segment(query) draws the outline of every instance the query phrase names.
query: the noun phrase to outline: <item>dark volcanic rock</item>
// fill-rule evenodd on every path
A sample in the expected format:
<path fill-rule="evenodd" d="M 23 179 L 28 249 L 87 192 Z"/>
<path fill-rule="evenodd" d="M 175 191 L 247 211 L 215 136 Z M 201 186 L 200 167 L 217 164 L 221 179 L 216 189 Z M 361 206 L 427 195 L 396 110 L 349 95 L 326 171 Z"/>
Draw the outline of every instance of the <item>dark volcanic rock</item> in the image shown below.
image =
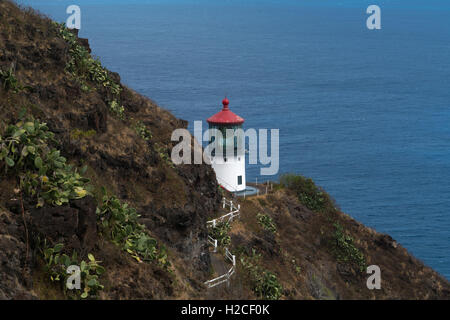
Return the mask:
<path fill-rule="evenodd" d="M 79 38 L 79 30 L 77 29 L 71 29 L 70 31 L 77 36 L 77 39 L 80 45 L 81 45 L 87 49 L 89 53 L 91 53 L 91 49 L 89 44 L 89 40 L 85 38 Z"/>
<path fill-rule="evenodd" d="M 0 300 L 9 299 L 36 299 L 37 297 L 30 291 L 31 287 L 31 276 L 29 266 L 29 260 L 27 257 L 27 251 L 29 259 L 30 253 L 27 249 L 26 241 L 24 237 L 24 233 L 23 223 L 20 215 L 13 214 L 10 212 L 0 211 Z"/>
<path fill-rule="evenodd" d="M 84 47 L 86 48 L 89 53 L 91 53 L 91 49 L 89 44 L 89 40 L 85 38 L 78 38 L 79 43 Z"/>
<path fill-rule="evenodd" d="M 65 64 L 67 59 L 67 53 L 68 47 L 66 43 L 63 39 L 57 38 L 56 38 L 51 41 L 50 45 L 50 49 L 49 56 L 56 61 Z"/>
<path fill-rule="evenodd" d="M 96 222 L 96 205 L 94 199 L 89 196 L 83 199 L 72 201 L 69 206 L 53 207 L 46 207 L 30 210 L 32 219 L 32 226 L 34 231 L 48 239 L 53 243 L 63 243 L 67 249 L 81 250 L 86 252 L 92 249 L 97 241 Z"/>
<path fill-rule="evenodd" d="M 70 205 L 78 210 L 78 225 L 77 234 L 81 242 L 82 246 L 85 250 L 90 250 L 94 247 L 97 242 L 97 229 L 96 204 L 94 199 L 90 197 L 72 201 Z"/>
<path fill-rule="evenodd" d="M 376 244 L 384 249 L 394 249 L 397 247 L 397 243 L 396 242 L 391 236 L 384 234 L 380 235 L 379 236 L 375 241 Z"/>
<path fill-rule="evenodd" d="M 87 118 L 88 126 L 93 129 L 100 133 L 102 133 L 106 132 L 107 128 L 108 109 L 104 103 L 97 105 L 93 108 L 86 114 Z"/>
<path fill-rule="evenodd" d="M 158 209 L 150 205 L 142 209 L 142 222 L 161 239 L 183 254 L 186 260 L 193 264 L 197 270 L 208 271 L 210 260 L 204 255 L 208 255 L 207 233 L 206 226 L 207 218 L 211 216 L 217 211 L 220 204 L 220 195 L 218 192 L 218 187 L 213 170 L 209 167 L 202 165 L 187 165 L 178 167 L 178 173 L 190 188 L 185 190 L 188 201 L 183 207 L 174 207 L 164 206 Z"/>

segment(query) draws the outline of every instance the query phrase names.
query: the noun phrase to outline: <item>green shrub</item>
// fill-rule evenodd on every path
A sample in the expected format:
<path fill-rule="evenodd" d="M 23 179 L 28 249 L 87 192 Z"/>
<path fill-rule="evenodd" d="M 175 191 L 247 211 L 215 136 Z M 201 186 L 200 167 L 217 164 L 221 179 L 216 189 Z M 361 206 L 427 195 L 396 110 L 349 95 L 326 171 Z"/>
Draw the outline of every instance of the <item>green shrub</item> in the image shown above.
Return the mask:
<path fill-rule="evenodd" d="M 266 214 L 258 213 L 257 216 L 258 222 L 263 228 L 265 230 L 273 234 L 276 234 L 277 231 L 275 223 L 274 223 L 272 218 L 268 215 Z"/>
<path fill-rule="evenodd" d="M 123 120 L 125 116 L 124 115 L 125 110 L 123 106 L 119 104 L 120 103 L 116 100 L 112 100 L 110 103 L 110 111 L 120 119 L 122 119 Z"/>
<path fill-rule="evenodd" d="M 126 203 L 122 204 L 119 199 L 113 196 L 111 197 L 107 196 L 105 190 L 102 205 L 97 211 L 99 219 L 99 224 L 102 232 L 110 238 L 112 242 L 127 252 L 139 262 L 146 261 L 155 260 L 164 267 L 171 266 L 167 259 L 167 253 L 164 245 L 158 248 L 156 240 L 149 236 L 146 227 L 138 222 L 139 215 L 134 208 L 129 207 Z"/>
<path fill-rule="evenodd" d="M 151 140 L 152 136 L 151 132 L 150 131 L 146 126 L 145 124 L 140 121 L 138 121 L 134 124 L 134 128 L 137 134 L 146 141 L 147 141 Z"/>
<path fill-rule="evenodd" d="M 66 295 L 72 298 L 80 298 L 84 299 L 89 298 L 98 298 L 98 294 L 104 287 L 100 282 L 99 278 L 106 270 L 100 265 L 100 261 L 97 261 L 92 254 L 88 254 L 89 261 L 87 262 L 83 260 L 80 262 L 75 251 L 69 256 L 63 252 L 63 244 L 58 244 L 53 247 L 48 247 L 46 243 L 44 243 L 44 247 L 41 252 L 45 263 L 45 270 L 52 282 L 59 282 L 63 287 Z M 81 290 L 69 290 L 66 285 L 67 281 L 70 276 L 67 272 L 68 267 L 72 265 L 80 267 Z"/>
<path fill-rule="evenodd" d="M 121 86 L 112 79 L 108 71 L 102 66 L 100 61 L 93 58 L 86 48 L 79 43 L 77 37 L 63 24 L 54 23 L 60 37 L 68 43 L 69 47 L 69 59 L 66 66 L 66 71 L 79 81 L 83 91 L 90 91 L 89 87 L 86 83 L 86 81 L 93 81 L 99 88 L 103 88 L 107 90 L 109 102 L 110 110 L 122 120 L 124 117 L 124 108 L 119 101 L 120 94 L 122 90 Z"/>
<path fill-rule="evenodd" d="M 24 89 L 15 76 L 13 71 L 13 67 L 9 67 L 11 68 L 5 71 L 4 70 L 0 70 L 0 80 L 2 84 L 3 89 L 8 92 L 8 91 L 12 91 L 13 93 L 17 93 Z"/>
<path fill-rule="evenodd" d="M 19 179 L 20 189 L 27 195 L 37 199 L 37 206 L 42 206 L 45 202 L 52 205 L 61 205 L 67 203 L 72 199 L 80 199 L 89 194 L 87 183 L 90 181 L 80 175 L 84 173 L 85 168 L 81 169 L 81 174 L 72 166 L 68 164 L 66 159 L 60 155 L 60 151 L 52 147 L 55 142 L 53 133 L 49 131 L 47 125 L 36 120 L 31 120 L 27 121 L 21 121 L 13 125 L 8 126 L 3 136 L 0 135 L 0 170 L 3 169 L 6 175 L 9 171 L 14 171 Z"/>
<path fill-rule="evenodd" d="M 159 154 L 160 159 L 170 167 L 173 168 L 175 168 L 175 166 L 170 157 L 168 154 L 168 149 L 161 146 L 157 144 L 155 144 L 154 149 L 155 147 L 155 151 Z"/>
<path fill-rule="evenodd" d="M 283 290 L 282 285 L 280 284 L 276 275 L 260 266 L 261 254 L 257 254 L 255 249 L 252 249 L 252 255 L 250 256 L 243 254 L 241 255 L 240 260 L 244 270 L 248 276 L 251 284 L 253 292 L 259 297 L 268 300 L 277 300 L 281 298 Z"/>
<path fill-rule="evenodd" d="M 335 209 L 334 201 L 331 198 L 321 187 L 316 186 L 312 179 L 304 177 L 300 175 L 290 174 L 285 174 L 280 177 L 280 183 L 282 186 L 291 190 L 296 194 L 301 203 L 311 210 L 319 212 L 334 211 Z"/>
<path fill-rule="evenodd" d="M 258 280 L 255 290 L 257 294 L 265 299 L 270 300 L 277 300 L 281 297 L 282 293 L 282 287 L 278 280 L 276 275 L 268 271 L 264 271 L 262 275 Z"/>
<path fill-rule="evenodd" d="M 354 239 L 347 234 L 344 230 L 343 226 L 337 222 L 333 224 L 335 229 L 331 245 L 332 245 L 332 251 L 336 257 L 339 262 L 354 263 L 358 266 L 362 272 L 366 267 L 366 263 L 365 258 L 363 254 L 359 249 L 355 247 L 354 243 Z"/>
<path fill-rule="evenodd" d="M 227 222 L 223 222 L 225 223 L 220 223 L 211 229 L 210 236 L 218 241 L 218 245 L 223 246 L 228 246 L 231 242 L 231 238 L 228 234 L 231 228 L 230 224 Z"/>

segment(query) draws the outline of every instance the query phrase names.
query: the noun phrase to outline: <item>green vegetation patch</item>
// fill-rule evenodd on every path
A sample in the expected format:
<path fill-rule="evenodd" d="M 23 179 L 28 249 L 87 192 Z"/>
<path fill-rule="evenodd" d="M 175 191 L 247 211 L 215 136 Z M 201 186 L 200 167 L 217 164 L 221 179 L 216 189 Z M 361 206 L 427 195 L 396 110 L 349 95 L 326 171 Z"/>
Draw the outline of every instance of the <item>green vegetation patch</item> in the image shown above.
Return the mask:
<path fill-rule="evenodd" d="M 13 70 L 13 69 L 12 65 L 8 70 L 1 70 L 0 68 L 0 81 L 2 84 L 3 89 L 8 92 L 10 91 L 14 93 L 17 93 L 23 90 L 24 88 L 20 83 L 16 77 Z"/>
<path fill-rule="evenodd" d="M 80 82 L 83 91 L 90 91 L 86 81 L 92 81 L 100 88 L 105 88 L 108 94 L 109 104 L 111 112 L 121 119 L 124 119 L 124 108 L 120 103 L 120 94 L 122 90 L 121 86 L 112 79 L 107 69 L 104 68 L 99 60 L 93 58 L 86 48 L 79 43 L 75 34 L 73 33 L 63 24 L 54 23 L 60 37 L 68 43 L 69 47 L 69 61 L 67 62 L 66 69 L 72 76 Z"/>
<path fill-rule="evenodd" d="M 215 227 L 212 228 L 210 232 L 210 236 L 218 241 L 218 245 L 223 246 L 228 246 L 231 242 L 231 237 L 229 236 L 229 232 L 231 228 L 231 227 L 230 223 L 226 222 L 225 222 L 217 224 Z"/>
<path fill-rule="evenodd" d="M 96 260 L 92 254 L 88 254 L 88 261 L 79 260 L 75 250 L 71 256 L 63 253 L 63 244 L 58 244 L 53 247 L 48 247 L 46 243 L 44 243 L 41 253 L 45 263 L 45 271 L 48 275 L 51 281 L 60 283 L 66 296 L 70 298 L 93 299 L 98 298 L 98 294 L 104 287 L 100 282 L 99 277 L 105 272 L 105 268 L 100 265 L 101 262 Z M 75 288 L 71 290 L 67 288 L 67 283 L 72 274 L 68 273 L 68 268 L 71 266 L 75 266 L 79 267 L 80 285 L 80 289 Z"/>
<path fill-rule="evenodd" d="M 37 207 L 42 206 L 46 203 L 53 205 L 63 205 L 73 199 L 79 199 L 84 197 L 90 193 L 87 185 L 90 179 L 82 178 L 85 168 L 79 173 L 76 168 L 68 164 L 66 158 L 62 157 L 59 150 L 51 146 L 57 142 L 54 139 L 54 134 L 48 129 L 47 125 L 36 120 L 23 120 L 13 125 L 9 125 L 3 135 L 0 135 L 0 170 L 7 174 L 10 172 L 14 173 L 18 178 L 21 190 L 27 195 L 33 198 L 37 199 Z"/>
<path fill-rule="evenodd" d="M 165 247 L 161 245 L 158 247 L 157 241 L 149 235 L 146 227 L 138 222 L 139 215 L 134 208 L 129 207 L 127 203 L 122 203 L 115 197 L 106 195 L 106 191 L 104 191 L 103 204 L 97 209 L 97 213 L 99 220 L 99 225 L 102 233 L 108 236 L 112 242 L 127 252 L 139 262 L 155 260 L 163 267 L 168 268 L 170 265 Z"/>
<path fill-rule="evenodd" d="M 155 144 L 154 149 L 155 147 L 155 151 L 159 154 L 160 159 L 171 168 L 175 168 L 175 166 L 170 157 L 168 149 L 157 144 Z"/>
<path fill-rule="evenodd" d="M 258 222 L 263 228 L 265 230 L 273 234 L 277 234 L 275 233 L 277 232 L 276 225 L 273 220 L 270 216 L 266 214 L 258 213 L 257 216 Z"/>
<path fill-rule="evenodd" d="M 344 230 L 343 226 L 336 222 L 333 225 L 335 229 L 331 243 L 332 247 L 332 251 L 335 256 L 339 262 L 352 263 L 357 265 L 361 271 L 364 271 L 366 267 L 366 261 L 363 253 L 359 249 L 355 247 L 354 243 L 354 239 L 347 234 Z"/>
<path fill-rule="evenodd" d="M 116 100 L 112 100 L 109 105 L 110 107 L 110 111 L 120 119 L 123 120 L 125 117 L 125 108 Z"/>
<path fill-rule="evenodd" d="M 152 135 L 150 131 L 142 121 L 136 121 L 136 122 L 133 127 L 136 132 L 140 137 L 146 141 L 148 141 L 152 139 Z"/>
<path fill-rule="evenodd" d="M 260 264 L 261 254 L 257 254 L 255 249 L 252 249 L 252 255 L 241 254 L 240 259 L 242 266 L 250 281 L 252 287 L 252 291 L 260 298 L 268 300 L 277 300 L 281 298 L 283 290 L 282 286 L 279 282 L 277 276 L 273 273 L 269 271 L 264 269 Z"/>
<path fill-rule="evenodd" d="M 334 202 L 328 194 L 320 187 L 316 186 L 313 180 L 309 178 L 306 178 L 300 175 L 290 174 L 285 174 L 280 177 L 280 184 L 284 187 L 288 189 L 293 191 L 297 196 L 300 202 L 304 204 L 309 209 L 317 212 L 321 212 L 332 211 L 336 210 Z"/>

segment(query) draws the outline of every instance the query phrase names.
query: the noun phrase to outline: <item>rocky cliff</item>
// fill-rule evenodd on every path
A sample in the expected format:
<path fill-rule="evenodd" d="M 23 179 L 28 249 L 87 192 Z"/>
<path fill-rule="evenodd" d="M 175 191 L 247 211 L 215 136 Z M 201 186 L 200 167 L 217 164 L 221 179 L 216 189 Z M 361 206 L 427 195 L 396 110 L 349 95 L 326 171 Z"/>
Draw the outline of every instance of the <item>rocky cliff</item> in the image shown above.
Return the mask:
<path fill-rule="evenodd" d="M 151 101 L 121 84 L 119 75 L 108 71 L 107 78 L 121 86 L 118 99 L 125 110 L 123 117 L 111 112 L 111 97 L 107 89 L 89 78 L 82 82 L 67 70 L 68 61 L 72 60 L 74 47 L 61 36 L 59 27 L 47 18 L 29 9 L 20 9 L 10 1 L 0 1 L 0 69 L 11 72 L 21 89 L 1 87 L 0 96 L 2 134 L 9 124 L 19 122 L 19 113 L 23 109 L 26 115 L 47 124 L 53 133 L 63 156 L 76 166 L 88 166 L 85 176 L 89 178 L 93 187 L 92 196 L 62 206 L 37 208 L 23 196 L 25 217 L 29 222 L 30 244 L 32 232 L 42 234 L 53 243 L 63 241 L 69 247 L 85 253 L 93 249 L 116 278 L 104 298 L 134 297 L 161 298 L 177 295 L 171 287 L 177 277 L 181 286 L 198 286 L 205 277 L 200 274 L 210 271 L 207 256 L 206 229 L 206 217 L 212 215 L 218 206 L 219 195 L 214 173 L 209 166 L 202 165 L 173 167 L 168 161 L 171 144 L 170 136 L 173 129 L 186 127 L 187 123 L 174 117 Z M 95 212 L 100 195 L 100 187 L 106 187 L 108 192 L 133 205 L 141 216 L 141 221 L 159 241 L 167 243 L 173 258 L 180 259 L 180 273 L 159 292 L 151 293 L 154 282 L 160 281 L 159 275 L 147 274 L 147 270 L 127 257 L 106 253 L 96 232 Z M 20 202 L 14 190 L 17 186 L 16 176 L 12 173 L 1 176 L 2 218 L 1 241 L 2 268 L 0 286 L 0 296 L 7 298 L 39 296 L 33 289 L 33 275 L 36 261 L 31 243 L 29 261 L 25 261 L 26 239 Z M 127 287 L 139 282 L 145 292 L 134 291 Z M 137 272 L 137 279 L 122 279 L 120 274 L 128 275 Z M 80 45 L 89 50 L 87 40 L 77 39 Z M 144 128 L 150 137 L 143 138 L 138 128 Z M 124 286 L 128 292 L 121 296 Z"/>
<path fill-rule="evenodd" d="M 0 224 L 0 299 L 52 299 L 81 298 L 64 288 L 62 267 L 81 262 L 84 285 L 89 288 L 83 298 L 118 299 L 241 298 L 335 299 L 376 298 L 450 298 L 450 285 L 446 280 L 414 258 L 391 238 L 364 227 L 332 206 L 312 208 L 300 190 L 279 183 L 270 194 L 241 201 L 241 219 L 217 231 L 237 258 L 237 271 L 228 289 L 208 289 L 202 284 L 216 273 L 208 245 L 206 221 L 219 215 L 222 196 L 212 169 L 206 165 L 174 165 L 170 159 L 172 130 L 188 126 L 186 122 L 175 117 L 152 101 L 121 84 L 119 75 L 104 68 L 91 55 L 88 41 L 29 8 L 20 8 L 12 2 L 0 0 Z M 382 290 L 367 290 L 363 266 L 378 264 L 384 273 Z"/>

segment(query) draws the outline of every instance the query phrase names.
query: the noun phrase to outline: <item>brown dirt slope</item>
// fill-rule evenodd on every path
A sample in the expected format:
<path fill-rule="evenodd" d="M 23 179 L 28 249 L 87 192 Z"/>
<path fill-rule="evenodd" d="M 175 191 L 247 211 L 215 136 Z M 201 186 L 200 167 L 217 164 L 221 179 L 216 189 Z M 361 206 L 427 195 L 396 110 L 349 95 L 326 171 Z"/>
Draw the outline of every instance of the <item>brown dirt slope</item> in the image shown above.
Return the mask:
<path fill-rule="evenodd" d="M 37 235 L 55 243 L 61 241 L 85 258 L 90 251 L 107 269 L 100 281 L 106 286 L 99 296 L 103 299 L 157 299 L 250 298 L 275 297 L 285 299 L 418 299 L 449 298 L 450 286 L 448 282 L 412 256 L 392 239 L 365 227 L 339 211 L 314 212 L 307 209 L 290 190 L 279 188 L 268 195 L 240 201 L 242 208 L 241 218 L 232 224 L 230 249 L 238 257 L 237 270 L 229 286 L 207 290 L 202 283 L 216 273 L 211 264 L 207 241 L 206 220 L 219 214 L 221 195 L 212 169 L 206 165 L 175 166 L 170 162 L 171 134 L 174 129 L 186 127 L 187 123 L 159 107 L 151 100 L 122 85 L 119 99 L 125 110 L 123 120 L 110 111 L 111 96 L 104 88 L 91 81 L 86 81 L 87 88 L 64 69 L 70 58 L 69 45 L 59 35 L 51 20 L 29 8 L 20 8 L 11 1 L 0 0 L 0 70 L 6 71 L 13 65 L 15 76 L 24 88 L 16 93 L 0 88 L 0 136 L 8 124 L 16 122 L 22 109 L 30 116 L 45 122 L 54 133 L 63 156 L 76 166 L 87 166 L 86 176 L 91 179 L 94 194 L 60 207 L 46 205 L 37 209 L 30 199 L 22 199 L 17 195 L 18 178 L 10 174 L 0 174 L 0 299 L 52 299 L 67 298 L 61 288 L 51 282 L 39 257 L 39 244 L 36 240 Z M 168 248 L 171 267 L 168 271 L 155 263 L 140 263 L 97 232 L 95 209 L 101 201 L 101 187 L 136 209 L 151 235 Z M 382 290 L 368 290 L 365 284 L 368 277 L 354 258 L 355 252 L 364 254 L 366 265 L 375 264 L 380 266 L 382 273 Z M 353 239 L 351 257 L 336 255 L 336 221 L 341 225 L 346 236 Z M 277 232 L 272 233 L 261 227 L 258 212 L 272 218 Z M 151 134 L 151 139 L 144 139 L 135 128 L 143 123 Z M 120 84 L 119 74 L 108 71 L 108 76 Z M 89 48 L 87 39 L 78 39 L 80 44 Z"/>
<path fill-rule="evenodd" d="M 314 212 L 305 207 L 291 191 L 277 186 L 276 190 L 267 194 L 240 201 L 242 210 L 241 217 L 232 223 L 231 236 L 231 250 L 238 256 L 238 260 L 260 254 L 259 260 L 252 260 L 259 268 L 259 275 L 268 270 L 275 274 L 282 287 L 282 296 L 286 299 L 450 299 L 450 283 L 443 277 L 414 257 L 404 248 L 388 235 L 379 233 L 361 224 L 339 210 L 328 210 L 324 212 Z M 238 264 L 238 273 L 227 290 L 217 290 L 212 298 L 250 298 L 254 296 L 252 288 L 255 284 L 254 277 L 249 270 Z M 364 256 L 364 264 L 359 264 L 357 260 L 345 259 L 336 255 L 336 224 L 340 225 L 347 236 L 353 239 L 352 244 Z M 381 290 L 369 290 L 366 284 L 368 277 L 366 266 L 375 265 L 380 266 L 381 276 Z M 263 227 L 258 218 L 258 214 L 270 216 L 277 231 L 273 233 Z"/>

